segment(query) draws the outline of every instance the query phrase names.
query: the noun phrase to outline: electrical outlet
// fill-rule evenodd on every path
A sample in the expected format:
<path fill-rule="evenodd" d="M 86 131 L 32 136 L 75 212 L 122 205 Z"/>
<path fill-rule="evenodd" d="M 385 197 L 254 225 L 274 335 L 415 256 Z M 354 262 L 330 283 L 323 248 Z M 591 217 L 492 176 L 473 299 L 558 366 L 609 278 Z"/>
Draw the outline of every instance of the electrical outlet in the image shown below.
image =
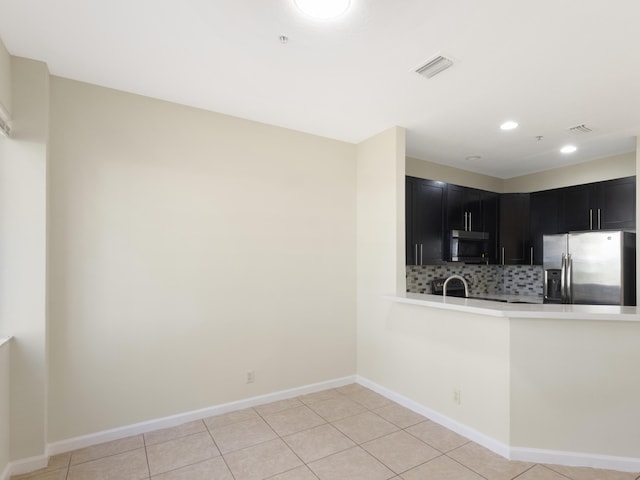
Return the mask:
<path fill-rule="evenodd" d="M 461 403 L 461 391 L 458 389 L 454 389 L 453 392 L 453 402 L 458 405 L 462 404 Z"/>
<path fill-rule="evenodd" d="M 254 382 L 255 378 L 255 374 L 253 370 L 249 371 L 247 371 L 246 376 L 246 383 L 249 384 Z"/>

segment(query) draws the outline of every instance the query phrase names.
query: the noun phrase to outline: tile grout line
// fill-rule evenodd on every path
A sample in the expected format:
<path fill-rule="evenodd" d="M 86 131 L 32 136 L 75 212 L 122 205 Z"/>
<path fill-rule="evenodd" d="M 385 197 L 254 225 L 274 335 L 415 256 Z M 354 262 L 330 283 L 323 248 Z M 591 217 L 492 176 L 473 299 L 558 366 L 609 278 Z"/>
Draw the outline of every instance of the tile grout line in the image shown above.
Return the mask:
<path fill-rule="evenodd" d="M 144 434 L 142 434 L 141 433 L 143 442 L 145 453 L 146 462 L 147 464 L 148 478 L 151 479 L 151 471 L 147 447 L 147 443 L 146 438 Z"/>
<path fill-rule="evenodd" d="M 214 443 L 215 446 L 220 454 L 220 456 L 222 459 L 229 472 L 233 479 L 234 480 L 235 480 L 235 476 L 228 463 L 225 457 L 217 443 L 212 433 L 207 424 L 204 420 L 200 420 L 202 421 L 204 425 L 206 430 Z"/>

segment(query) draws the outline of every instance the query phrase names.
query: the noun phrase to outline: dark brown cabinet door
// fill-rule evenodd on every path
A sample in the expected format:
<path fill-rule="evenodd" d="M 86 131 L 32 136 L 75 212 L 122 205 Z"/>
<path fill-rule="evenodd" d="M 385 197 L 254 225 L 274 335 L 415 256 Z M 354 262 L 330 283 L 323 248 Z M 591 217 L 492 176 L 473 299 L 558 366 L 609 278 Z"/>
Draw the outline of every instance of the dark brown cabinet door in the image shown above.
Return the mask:
<path fill-rule="evenodd" d="M 593 188 L 590 184 L 568 187 L 561 190 L 562 213 L 560 224 L 560 232 L 565 233 L 571 231 L 591 230 L 592 215 L 590 216 L 591 197 Z"/>
<path fill-rule="evenodd" d="M 514 193 L 500 195 L 500 239 L 499 262 L 507 265 L 530 264 L 531 260 L 529 242 L 529 209 L 530 195 L 525 193 Z"/>
<path fill-rule="evenodd" d="M 636 213 L 635 204 L 636 186 L 635 177 L 628 177 L 607 182 L 603 182 L 600 186 L 598 194 L 598 204 L 594 205 L 596 221 L 598 221 L 600 229 L 630 229 L 635 228 L 635 217 Z"/>
<path fill-rule="evenodd" d="M 559 206 L 560 190 L 552 190 L 535 192 L 530 195 L 530 244 L 533 249 L 533 254 L 534 264 L 542 265 L 543 261 L 543 235 L 560 233 L 559 224 Z"/>
<path fill-rule="evenodd" d="M 447 202 L 446 206 L 447 230 L 466 230 L 467 219 L 466 204 L 466 188 L 453 185 L 448 185 L 447 192 Z"/>
<path fill-rule="evenodd" d="M 454 230 L 483 231 L 483 226 L 482 205 L 485 192 L 481 190 L 454 185 L 448 185 L 447 192 L 447 231 Z"/>
<path fill-rule="evenodd" d="M 489 233 L 489 249 L 488 253 L 489 257 L 487 261 L 492 264 L 497 263 L 499 258 L 498 253 L 499 249 L 499 245 L 498 241 L 499 237 L 499 194 L 490 192 L 484 192 L 482 203 L 482 225 L 483 231 Z"/>
<path fill-rule="evenodd" d="M 407 265 L 422 265 L 443 263 L 443 242 L 445 237 L 443 216 L 445 195 L 445 183 L 411 177 L 407 177 L 406 182 L 406 259 Z"/>

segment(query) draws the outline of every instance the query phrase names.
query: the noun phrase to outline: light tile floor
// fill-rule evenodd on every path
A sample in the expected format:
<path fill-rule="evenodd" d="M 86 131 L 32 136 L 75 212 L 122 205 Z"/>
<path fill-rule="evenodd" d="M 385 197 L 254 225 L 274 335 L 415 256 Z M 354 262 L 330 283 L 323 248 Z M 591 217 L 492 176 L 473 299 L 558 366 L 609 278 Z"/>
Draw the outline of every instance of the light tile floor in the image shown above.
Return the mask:
<path fill-rule="evenodd" d="M 386 479 L 409 480 L 640 480 L 640 474 L 509 461 L 441 426 L 357 384 L 346 386 L 192 422 L 180 426 L 102 444 L 53 457 L 46 469 L 12 478 L 36 480 L 235 480 L 382 480 Z"/>

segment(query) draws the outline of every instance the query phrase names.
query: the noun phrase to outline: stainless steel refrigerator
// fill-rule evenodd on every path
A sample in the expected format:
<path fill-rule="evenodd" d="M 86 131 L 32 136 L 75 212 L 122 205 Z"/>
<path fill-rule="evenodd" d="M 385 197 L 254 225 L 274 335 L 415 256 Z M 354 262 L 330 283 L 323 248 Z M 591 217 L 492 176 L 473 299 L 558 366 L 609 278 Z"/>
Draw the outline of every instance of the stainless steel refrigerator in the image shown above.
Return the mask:
<path fill-rule="evenodd" d="M 635 233 L 622 231 L 591 231 L 543 236 L 544 303 L 561 303 L 607 305 L 636 305 Z"/>

